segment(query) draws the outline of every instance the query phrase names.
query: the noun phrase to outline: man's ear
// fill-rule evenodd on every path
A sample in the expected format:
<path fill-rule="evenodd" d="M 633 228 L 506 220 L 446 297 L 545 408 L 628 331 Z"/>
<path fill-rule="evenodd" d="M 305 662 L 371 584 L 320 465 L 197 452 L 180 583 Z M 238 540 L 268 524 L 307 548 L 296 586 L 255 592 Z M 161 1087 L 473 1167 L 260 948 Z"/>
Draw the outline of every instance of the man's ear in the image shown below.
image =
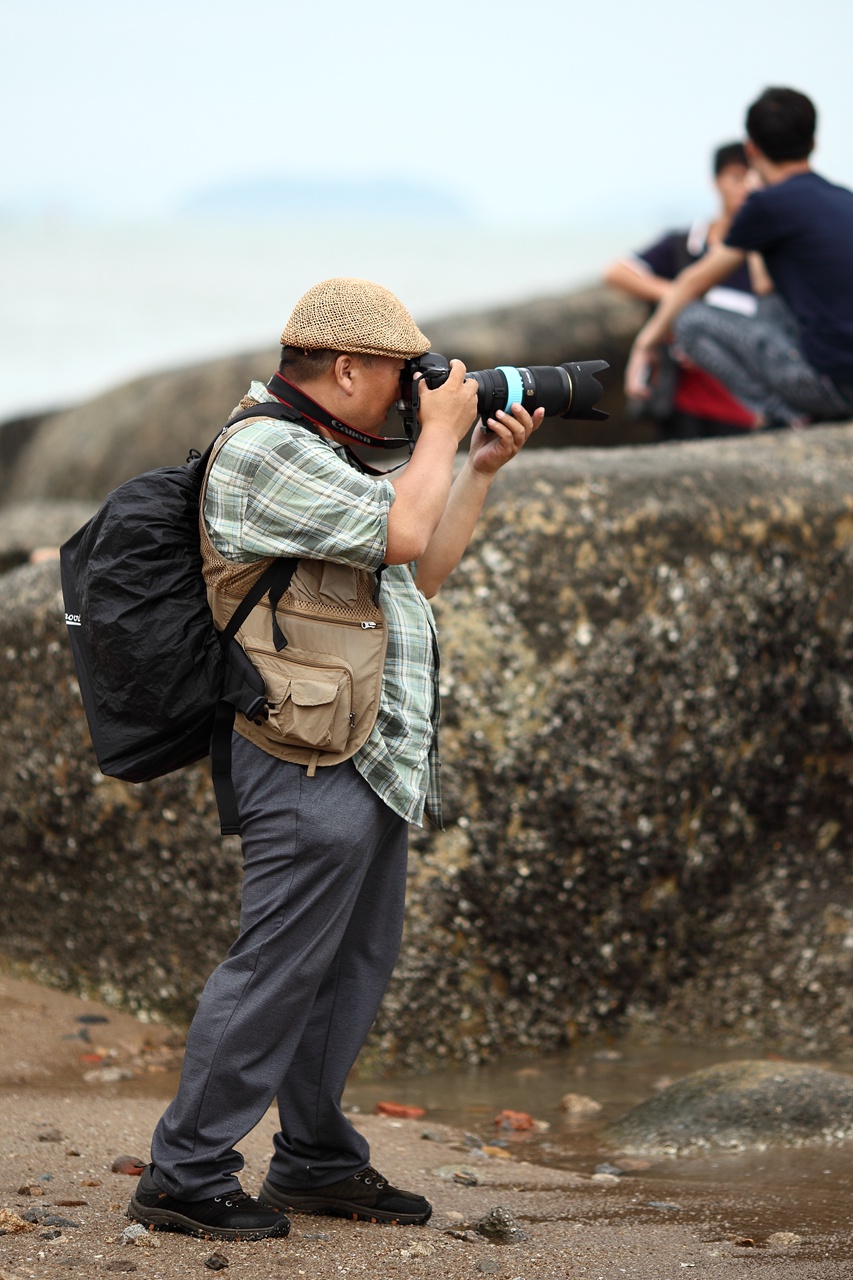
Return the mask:
<path fill-rule="evenodd" d="M 355 391 L 355 385 L 353 375 L 356 363 L 352 355 L 344 353 L 339 355 L 335 361 L 334 370 L 336 384 L 345 395 L 352 396 Z"/>

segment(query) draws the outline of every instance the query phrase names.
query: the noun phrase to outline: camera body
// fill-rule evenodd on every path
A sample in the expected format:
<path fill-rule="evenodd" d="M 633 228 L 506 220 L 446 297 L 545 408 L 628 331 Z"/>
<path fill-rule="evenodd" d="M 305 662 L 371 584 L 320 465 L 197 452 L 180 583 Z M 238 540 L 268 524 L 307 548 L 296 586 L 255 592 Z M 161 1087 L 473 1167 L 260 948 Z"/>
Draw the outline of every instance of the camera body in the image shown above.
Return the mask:
<path fill-rule="evenodd" d="M 465 378 L 476 382 L 478 388 L 477 403 L 478 413 L 483 422 L 501 410 L 508 411 L 513 403 L 520 403 L 531 415 L 538 407 L 544 407 L 546 416 L 559 416 L 565 419 L 605 421 L 609 415 L 593 407 L 604 391 L 594 375 L 610 367 L 605 360 L 581 362 L 569 362 L 556 366 L 504 366 L 468 373 Z M 426 386 L 431 389 L 442 385 L 449 376 L 450 364 L 447 358 L 439 353 L 429 352 L 422 356 L 407 360 L 401 378 L 401 398 L 398 405 L 407 434 L 411 437 L 417 426 L 418 382 L 417 374 L 421 375 Z"/>

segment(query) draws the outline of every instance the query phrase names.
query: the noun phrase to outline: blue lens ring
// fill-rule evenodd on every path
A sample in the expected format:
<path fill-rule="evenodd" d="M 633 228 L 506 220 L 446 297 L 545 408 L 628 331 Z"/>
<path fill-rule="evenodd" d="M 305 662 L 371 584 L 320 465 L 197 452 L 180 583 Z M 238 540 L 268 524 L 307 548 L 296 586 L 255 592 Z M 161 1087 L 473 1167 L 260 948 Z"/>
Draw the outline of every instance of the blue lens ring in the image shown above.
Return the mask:
<path fill-rule="evenodd" d="M 507 400 L 503 410 L 508 413 L 513 403 L 524 404 L 524 389 L 522 377 L 518 368 L 511 366 L 496 366 L 497 370 L 503 374 L 507 383 Z"/>

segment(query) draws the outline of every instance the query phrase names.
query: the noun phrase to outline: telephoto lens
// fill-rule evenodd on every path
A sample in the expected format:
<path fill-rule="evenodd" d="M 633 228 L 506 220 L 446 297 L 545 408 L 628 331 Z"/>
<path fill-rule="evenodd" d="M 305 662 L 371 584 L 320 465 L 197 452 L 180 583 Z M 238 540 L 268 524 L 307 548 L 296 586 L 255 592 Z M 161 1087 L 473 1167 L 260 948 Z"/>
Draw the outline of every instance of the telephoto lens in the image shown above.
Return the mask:
<path fill-rule="evenodd" d="M 501 410 L 509 411 L 513 403 L 519 403 L 532 415 L 537 408 L 544 407 L 546 416 L 558 416 L 564 419 L 605 421 L 609 415 L 593 407 L 604 391 L 595 375 L 610 367 L 605 360 L 593 360 L 582 362 L 569 362 L 556 366 L 535 366 L 525 367 L 503 366 L 468 373 L 465 378 L 476 381 L 478 389 L 477 406 L 479 415 L 484 422 Z M 422 374 L 427 387 L 434 388 L 446 381 L 450 370 L 449 362 L 445 356 L 431 352 L 407 362 L 401 378 L 401 399 L 398 406 L 405 419 L 407 412 L 416 418 L 417 399 L 416 372 Z"/>

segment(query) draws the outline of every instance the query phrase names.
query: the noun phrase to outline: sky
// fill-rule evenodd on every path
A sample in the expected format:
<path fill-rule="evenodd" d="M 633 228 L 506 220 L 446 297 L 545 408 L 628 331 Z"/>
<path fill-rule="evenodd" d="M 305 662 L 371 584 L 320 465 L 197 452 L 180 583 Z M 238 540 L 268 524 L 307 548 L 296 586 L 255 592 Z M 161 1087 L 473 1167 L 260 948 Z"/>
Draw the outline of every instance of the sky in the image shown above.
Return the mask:
<path fill-rule="evenodd" d="M 848 0 L 718 0 L 700 7 L 677 0 L 527 0 L 442 0 L 418 6 L 375 0 L 294 4 L 288 0 L 73 0 L 0 0 L 3 40 L 0 49 L 0 212 L 24 214 L 47 210 L 109 220 L 168 216 L 205 188 L 283 174 L 307 178 L 404 178 L 423 181 L 463 201 L 476 221 L 517 226 L 602 224 L 636 213 L 675 218 L 707 194 L 708 156 L 717 143 L 741 136 L 745 107 L 768 84 L 788 84 L 812 95 L 820 111 L 818 166 L 826 176 L 853 185 L 849 52 L 853 35 L 853 9 Z"/>

